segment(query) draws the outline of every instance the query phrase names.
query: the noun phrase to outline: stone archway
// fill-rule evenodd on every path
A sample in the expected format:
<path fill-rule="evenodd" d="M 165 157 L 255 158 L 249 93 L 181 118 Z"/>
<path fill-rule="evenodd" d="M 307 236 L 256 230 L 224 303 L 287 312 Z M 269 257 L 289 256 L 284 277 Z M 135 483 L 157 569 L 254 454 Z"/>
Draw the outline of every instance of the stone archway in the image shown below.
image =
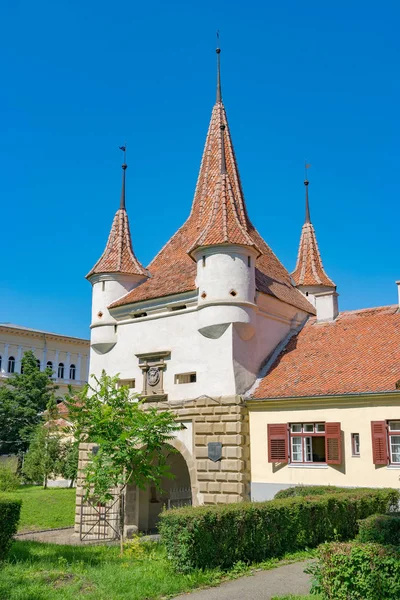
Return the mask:
<path fill-rule="evenodd" d="M 127 538 L 131 534 L 137 532 L 152 532 L 156 531 L 159 515 L 164 507 L 169 508 L 186 504 L 199 505 L 195 464 L 194 460 L 186 446 L 179 439 L 171 439 L 165 447 L 167 458 L 171 473 L 174 475 L 174 479 L 164 478 L 161 483 L 161 493 L 155 488 L 138 489 L 135 485 L 128 485 L 126 493 L 126 508 L 125 526 Z M 177 452 L 168 451 L 168 447 L 173 447 Z"/>

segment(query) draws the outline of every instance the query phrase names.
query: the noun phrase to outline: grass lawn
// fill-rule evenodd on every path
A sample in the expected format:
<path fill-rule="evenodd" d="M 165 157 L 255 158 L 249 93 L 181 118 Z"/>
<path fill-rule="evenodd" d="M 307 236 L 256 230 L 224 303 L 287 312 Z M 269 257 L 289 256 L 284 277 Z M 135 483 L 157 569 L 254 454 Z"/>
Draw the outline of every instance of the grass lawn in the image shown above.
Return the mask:
<path fill-rule="evenodd" d="M 73 526 L 75 513 L 75 489 L 57 488 L 53 488 L 45 490 L 37 486 L 22 486 L 16 491 L 7 493 L 2 491 L 1 496 L 8 497 L 16 497 L 22 500 L 21 518 L 19 525 L 19 533 L 23 532 L 64 527 Z"/>
<path fill-rule="evenodd" d="M 146 554 L 141 558 L 119 557 L 119 548 L 112 546 L 73 547 L 32 542 L 15 542 L 8 558 L 0 570 L 0 600 L 158 600 L 170 598 L 180 593 L 200 587 L 215 585 L 226 579 L 231 579 L 250 573 L 252 569 L 239 562 L 230 572 L 224 574 L 218 569 L 201 571 L 197 569 L 189 574 L 181 574 L 174 572 L 166 556 L 164 548 L 159 544 L 146 545 Z M 310 553 L 300 552 L 286 557 L 281 562 L 274 558 L 256 567 L 267 569 L 289 562 L 310 558 Z"/>

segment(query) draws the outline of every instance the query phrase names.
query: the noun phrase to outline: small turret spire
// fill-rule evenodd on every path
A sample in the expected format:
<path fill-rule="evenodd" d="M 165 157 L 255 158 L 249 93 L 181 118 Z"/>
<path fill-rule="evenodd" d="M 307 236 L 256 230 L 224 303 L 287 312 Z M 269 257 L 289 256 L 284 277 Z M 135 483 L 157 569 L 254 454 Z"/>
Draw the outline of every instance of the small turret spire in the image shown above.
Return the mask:
<path fill-rule="evenodd" d="M 217 85 L 216 102 L 221 104 L 222 100 L 221 84 L 220 67 L 220 56 L 221 50 L 218 46 L 216 50 L 217 58 Z M 217 31 L 217 37 L 219 41 L 219 34 Z"/>
<path fill-rule="evenodd" d="M 309 183 L 307 173 L 307 169 L 312 165 L 305 163 L 305 178 L 304 182 L 305 188 L 305 200 L 306 204 L 305 217 L 305 223 L 311 223 L 309 205 L 309 200 L 308 189 Z"/>
<path fill-rule="evenodd" d="M 126 210 L 125 201 L 125 191 L 126 171 L 127 167 L 126 160 L 126 142 L 125 145 L 124 145 L 118 148 L 122 151 L 123 151 L 124 155 L 124 161 L 122 165 L 123 174 L 122 177 L 121 200 L 120 198 L 120 209 Z"/>

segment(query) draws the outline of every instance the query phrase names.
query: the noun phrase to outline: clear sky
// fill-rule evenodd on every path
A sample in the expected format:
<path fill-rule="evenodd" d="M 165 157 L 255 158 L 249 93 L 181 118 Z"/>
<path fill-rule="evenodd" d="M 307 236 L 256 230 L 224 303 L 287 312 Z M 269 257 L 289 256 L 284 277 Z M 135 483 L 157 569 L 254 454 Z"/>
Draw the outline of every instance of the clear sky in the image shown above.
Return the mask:
<path fill-rule="evenodd" d="M 259 231 L 289 271 L 294 268 L 304 211 L 304 159 L 313 165 L 309 170 L 311 213 L 325 268 L 338 287 L 341 310 L 395 303 L 398 297 L 394 281 L 400 278 L 399 123 L 400 5 L 398 1 L 340 0 L 333 2 L 288 0 L 140 1 L 70 0 L 66 2 L 16 0 L 0 4 L 0 171 L 1 223 L 0 320 L 72 335 L 89 336 L 91 286 L 84 278 L 103 250 L 119 200 L 122 156 L 117 146 L 128 143 L 127 204 L 135 252 L 145 265 L 183 222 L 189 213 L 215 92 L 215 30 L 220 29 L 223 94 L 250 215 Z"/>

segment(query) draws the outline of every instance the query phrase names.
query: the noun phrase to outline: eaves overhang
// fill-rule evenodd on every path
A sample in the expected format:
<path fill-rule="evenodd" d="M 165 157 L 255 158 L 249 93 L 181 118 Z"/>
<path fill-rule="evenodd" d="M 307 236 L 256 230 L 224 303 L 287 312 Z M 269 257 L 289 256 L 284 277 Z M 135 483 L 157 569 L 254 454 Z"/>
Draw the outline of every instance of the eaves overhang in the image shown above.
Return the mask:
<path fill-rule="evenodd" d="M 336 394 L 315 395 L 276 397 L 254 398 L 245 398 L 245 404 L 250 408 L 269 409 L 279 405 L 280 407 L 285 406 L 292 408 L 295 407 L 299 408 L 307 404 L 315 405 L 319 403 L 328 404 L 336 404 L 339 402 L 341 407 L 347 404 L 361 403 L 366 402 L 370 403 L 380 399 L 391 402 L 400 404 L 400 390 L 387 390 L 389 391 L 366 392 L 359 392 Z"/>

